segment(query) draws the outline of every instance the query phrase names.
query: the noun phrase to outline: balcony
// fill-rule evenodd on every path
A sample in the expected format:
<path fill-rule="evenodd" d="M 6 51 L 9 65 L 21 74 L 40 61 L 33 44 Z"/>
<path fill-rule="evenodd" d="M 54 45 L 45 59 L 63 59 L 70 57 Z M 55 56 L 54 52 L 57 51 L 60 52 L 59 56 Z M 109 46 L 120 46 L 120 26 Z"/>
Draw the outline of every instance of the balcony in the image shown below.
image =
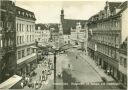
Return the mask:
<path fill-rule="evenodd" d="M 25 62 L 25 63 L 33 61 L 33 60 L 37 59 L 37 57 L 36 53 L 34 53 L 32 54 L 27 56 L 17 60 L 17 64 L 21 64 Z"/>

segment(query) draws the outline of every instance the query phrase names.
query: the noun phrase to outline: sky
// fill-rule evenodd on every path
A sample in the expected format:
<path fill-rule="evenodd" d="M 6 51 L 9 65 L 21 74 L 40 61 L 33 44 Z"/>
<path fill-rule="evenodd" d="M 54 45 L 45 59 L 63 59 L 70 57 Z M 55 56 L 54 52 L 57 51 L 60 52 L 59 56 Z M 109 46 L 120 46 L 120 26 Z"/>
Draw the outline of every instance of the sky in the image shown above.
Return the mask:
<path fill-rule="evenodd" d="M 64 1 L 60 0 L 56 1 L 51 0 L 47 1 L 41 0 L 15 0 L 16 4 L 16 6 L 18 6 L 31 11 L 34 12 L 35 16 L 37 20 L 36 19 L 36 23 L 59 23 L 60 21 L 60 15 L 62 7 L 64 10 L 64 14 L 66 19 L 81 19 L 86 20 L 88 19 L 93 15 L 97 13 L 101 10 L 103 10 L 105 5 L 105 1 Z"/>

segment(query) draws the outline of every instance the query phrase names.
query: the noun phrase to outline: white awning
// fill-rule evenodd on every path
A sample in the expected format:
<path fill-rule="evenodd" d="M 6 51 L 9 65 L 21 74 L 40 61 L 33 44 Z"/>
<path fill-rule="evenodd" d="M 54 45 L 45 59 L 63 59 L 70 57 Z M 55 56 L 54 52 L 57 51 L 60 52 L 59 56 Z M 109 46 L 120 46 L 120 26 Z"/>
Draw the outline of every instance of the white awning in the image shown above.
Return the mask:
<path fill-rule="evenodd" d="M 30 48 L 38 49 L 37 48 L 39 47 L 34 46 L 30 46 Z"/>
<path fill-rule="evenodd" d="M 14 75 L 7 80 L 0 84 L 0 89 L 8 89 L 15 85 L 15 84 L 21 80 L 22 80 L 22 77 L 21 77 L 17 75 Z"/>

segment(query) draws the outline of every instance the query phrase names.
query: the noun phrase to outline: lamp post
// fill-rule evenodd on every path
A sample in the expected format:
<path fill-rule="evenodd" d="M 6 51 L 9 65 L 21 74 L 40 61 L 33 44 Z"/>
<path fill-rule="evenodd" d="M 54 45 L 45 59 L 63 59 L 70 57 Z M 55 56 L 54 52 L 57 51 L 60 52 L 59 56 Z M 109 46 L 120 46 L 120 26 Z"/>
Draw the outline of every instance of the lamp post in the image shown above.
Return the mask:
<path fill-rule="evenodd" d="M 69 49 L 70 48 L 64 49 L 61 48 L 67 45 L 69 44 L 67 44 L 62 46 L 58 49 L 54 47 L 52 48 L 53 52 L 51 51 L 53 54 L 50 55 L 54 55 L 54 89 L 56 89 L 56 54 L 61 51 Z M 37 48 L 38 46 L 40 49 L 44 49 L 41 47 L 40 48 L 37 44 Z"/>
<path fill-rule="evenodd" d="M 56 50 L 54 53 L 54 89 L 56 89 Z"/>

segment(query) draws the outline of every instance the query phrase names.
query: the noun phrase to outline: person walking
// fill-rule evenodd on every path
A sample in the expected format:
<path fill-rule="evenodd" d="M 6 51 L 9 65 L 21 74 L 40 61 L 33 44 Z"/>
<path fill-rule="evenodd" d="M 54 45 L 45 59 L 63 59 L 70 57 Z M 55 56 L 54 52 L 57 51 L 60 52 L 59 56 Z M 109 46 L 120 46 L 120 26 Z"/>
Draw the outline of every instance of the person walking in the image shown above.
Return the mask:
<path fill-rule="evenodd" d="M 22 81 L 21 84 L 20 84 L 22 88 L 24 87 L 24 83 Z"/>

